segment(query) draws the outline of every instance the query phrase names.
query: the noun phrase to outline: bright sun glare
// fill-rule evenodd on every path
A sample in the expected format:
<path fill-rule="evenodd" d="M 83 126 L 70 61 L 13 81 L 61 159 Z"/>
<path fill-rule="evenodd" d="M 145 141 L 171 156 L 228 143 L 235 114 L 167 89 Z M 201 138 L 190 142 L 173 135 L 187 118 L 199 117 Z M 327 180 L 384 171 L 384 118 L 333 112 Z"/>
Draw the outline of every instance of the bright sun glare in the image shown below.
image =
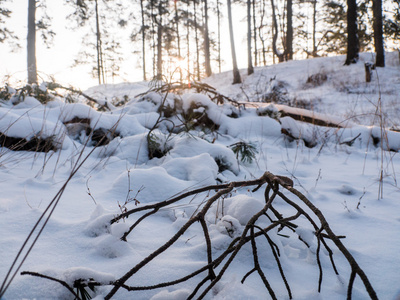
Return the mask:
<path fill-rule="evenodd" d="M 188 67 L 188 63 L 187 59 L 183 58 L 171 58 L 168 63 L 167 71 L 168 77 L 171 81 L 181 81 L 185 83 L 189 82 L 188 74 L 189 76 Z"/>

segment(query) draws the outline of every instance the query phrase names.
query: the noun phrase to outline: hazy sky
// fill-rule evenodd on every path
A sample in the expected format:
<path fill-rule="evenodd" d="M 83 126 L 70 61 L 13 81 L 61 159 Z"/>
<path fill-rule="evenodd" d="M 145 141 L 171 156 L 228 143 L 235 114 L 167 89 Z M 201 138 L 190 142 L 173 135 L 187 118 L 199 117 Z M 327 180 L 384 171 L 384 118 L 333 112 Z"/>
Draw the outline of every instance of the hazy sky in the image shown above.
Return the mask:
<path fill-rule="evenodd" d="M 79 33 L 64 29 L 68 22 L 65 19 L 70 11 L 65 5 L 61 5 L 59 1 L 47 1 L 48 13 L 52 18 L 52 28 L 56 33 L 53 46 L 49 49 L 44 46 L 39 36 L 37 36 L 37 61 L 39 74 L 44 80 L 48 80 L 48 75 L 54 76 L 57 82 L 67 85 L 72 85 L 84 89 L 97 84 L 97 79 L 91 78 L 89 66 L 76 68 L 71 68 L 73 61 L 81 47 L 81 37 Z M 26 46 L 27 24 L 27 0 L 15 0 L 11 3 L 6 3 L 7 7 L 12 10 L 12 15 L 6 22 L 7 27 L 19 36 L 22 48 L 18 51 L 14 51 L 5 43 L 0 46 L 0 84 L 5 85 L 4 79 L 6 75 L 11 75 L 14 80 L 26 80 Z M 244 22 L 240 22 L 243 9 L 238 9 L 234 13 L 234 25 L 236 34 L 235 39 L 239 67 L 244 69 L 247 65 L 247 57 L 246 46 L 244 42 L 246 26 Z M 142 78 L 142 71 L 136 67 L 138 59 L 131 54 L 127 54 L 124 62 L 122 66 L 122 70 L 125 74 L 123 79 L 116 79 L 116 83 L 123 81 L 140 81 Z M 224 39 L 222 45 L 224 63 L 223 70 L 229 70 L 231 66 L 229 35 L 226 27 L 224 24 L 222 35 Z M 133 47 L 131 43 L 127 43 L 127 52 L 131 52 Z M 216 25 L 211 24 L 210 27 L 215 29 Z M 224 16 L 228 15 L 223 10 Z"/>

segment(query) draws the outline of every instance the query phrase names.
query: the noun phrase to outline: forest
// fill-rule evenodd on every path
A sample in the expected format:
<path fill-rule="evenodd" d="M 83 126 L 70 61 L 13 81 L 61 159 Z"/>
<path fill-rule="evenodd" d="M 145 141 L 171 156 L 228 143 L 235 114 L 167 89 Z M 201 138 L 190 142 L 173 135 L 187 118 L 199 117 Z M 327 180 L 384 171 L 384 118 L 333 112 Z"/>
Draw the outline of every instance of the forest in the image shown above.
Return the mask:
<path fill-rule="evenodd" d="M 249 0 L 245 1 L 223 0 L 63 0 L 59 4 L 67 18 L 52 13 L 53 1 L 29 0 L 23 14 L 27 26 L 13 23 L 22 2 L 0 0 L 0 50 L 9 49 L 0 61 L 0 72 L 15 54 L 25 65 L 22 76 L 16 69 L 4 75 L 0 88 L 0 300 L 29 299 L 101 300 L 105 299 L 176 300 L 192 299 L 225 300 L 293 299 L 300 300 L 343 299 L 400 299 L 399 221 L 400 119 L 400 54 L 399 50 L 400 0 Z M 95 78 L 95 84 L 87 89 L 57 80 L 58 74 L 44 74 L 45 63 L 59 64 L 69 54 L 73 73 L 78 78 L 84 65 L 86 76 Z M 61 56 L 55 51 L 43 58 L 43 46 L 50 48 L 75 34 Z M 139 81 L 130 80 L 133 72 L 141 74 Z"/>
<path fill-rule="evenodd" d="M 62 4 L 69 13 L 64 26 L 80 34 L 82 39 L 81 44 L 73 48 L 74 58 L 73 66 L 87 65 L 91 77 L 97 78 L 99 84 L 114 82 L 122 79 L 121 65 L 125 64 L 126 58 L 134 56 L 137 62 L 136 67 L 141 70 L 143 80 L 164 79 L 173 74 L 174 79 L 188 82 L 210 76 L 213 73 L 220 73 L 224 64 L 230 64 L 235 75 L 234 83 L 240 82 L 237 67 L 236 48 L 244 46 L 241 39 L 246 40 L 248 73 L 252 73 L 254 68 L 290 60 L 341 54 L 347 54 L 345 64 L 356 61 L 359 52 L 372 51 L 376 53 L 375 66 L 384 66 L 384 50 L 391 51 L 398 48 L 400 3 L 398 0 L 383 1 L 351 1 L 275 0 L 249 1 L 193 0 L 189 1 L 179 0 L 126 1 L 118 0 L 65 0 Z M 48 47 L 52 47 L 52 41 L 57 34 L 52 27 L 52 17 L 46 11 L 46 1 L 30 0 L 28 9 L 27 42 L 27 83 L 37 83 L 38 65 L 36 59 L 36 39 Z M 8 0 L 1 0 L 0 5 L 0 41 L 5 47 L 8 42 L 18 46 L 24 37 L 16 36 L 6 24 L 14 16 L 7 5 Z M 232 20 L 232 9 L 238 10 L 241 14 L 235 14 L 236 19 Z M 236 35 L 240 26 L 245 36 Z M 223 37 L 230 35 L 229 43 L 224 42 Z"/>

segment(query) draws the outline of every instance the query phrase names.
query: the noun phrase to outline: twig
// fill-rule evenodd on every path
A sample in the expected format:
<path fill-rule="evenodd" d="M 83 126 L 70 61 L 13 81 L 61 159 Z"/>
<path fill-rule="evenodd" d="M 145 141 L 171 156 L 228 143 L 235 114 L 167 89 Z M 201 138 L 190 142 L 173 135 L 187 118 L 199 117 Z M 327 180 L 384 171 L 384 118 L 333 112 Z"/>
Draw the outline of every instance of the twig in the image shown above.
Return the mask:
<path fill-rule="evenodd" d="M 74 296 L 77 300 L 82 300 L 66 282 L 53 277 L 38 273 L 36 272 L 24 271 L 20 273 L 22 274 L 20 275 L 29 275 L 37 277 L 43 278 L 60 283 L 62 285 L 70 291 Z"/>

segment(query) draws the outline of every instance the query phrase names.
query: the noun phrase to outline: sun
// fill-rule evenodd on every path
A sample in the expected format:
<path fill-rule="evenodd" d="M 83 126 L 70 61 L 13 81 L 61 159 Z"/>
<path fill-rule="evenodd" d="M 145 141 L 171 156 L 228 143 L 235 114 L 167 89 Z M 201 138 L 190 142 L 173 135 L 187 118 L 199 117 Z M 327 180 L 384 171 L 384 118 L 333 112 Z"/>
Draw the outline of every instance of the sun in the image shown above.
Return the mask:
<path fill-rule="evenodd" d="M 175 57 L 173 57 L 169 59 L 167 69 L 167 73 L 169 78 L 174 81 L 188 82 L 189 81 L 188 76 L 189 75 L 188 68 L 188 63 L 187 59 L 183 58 Z"/>

